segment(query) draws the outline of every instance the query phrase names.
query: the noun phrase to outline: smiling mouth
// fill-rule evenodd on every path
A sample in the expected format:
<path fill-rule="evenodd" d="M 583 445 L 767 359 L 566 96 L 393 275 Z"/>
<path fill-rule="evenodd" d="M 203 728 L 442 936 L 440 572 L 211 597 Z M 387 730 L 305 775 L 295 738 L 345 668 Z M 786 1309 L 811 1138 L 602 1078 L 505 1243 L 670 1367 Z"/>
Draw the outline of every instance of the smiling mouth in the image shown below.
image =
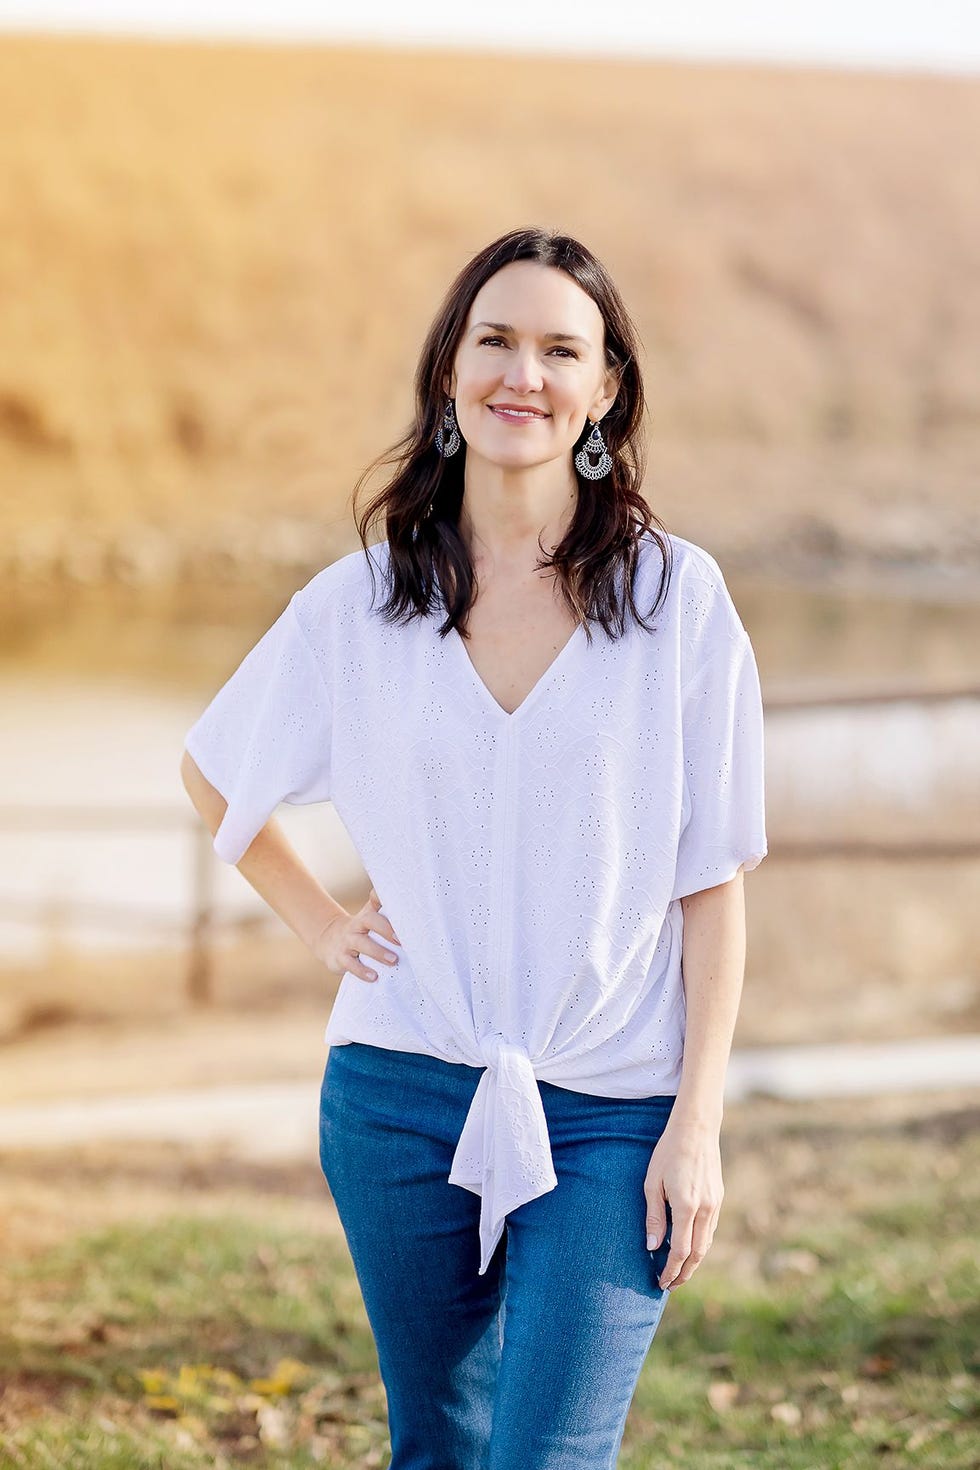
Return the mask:
<path fill-rule="evenodd" d="M 549 416 L 538 411 L 532 410 L 519 411 L 507 409 L 494 405 L 487 405 L 497 417 L 510 422 L 525 422 L 543 420 Z"/>

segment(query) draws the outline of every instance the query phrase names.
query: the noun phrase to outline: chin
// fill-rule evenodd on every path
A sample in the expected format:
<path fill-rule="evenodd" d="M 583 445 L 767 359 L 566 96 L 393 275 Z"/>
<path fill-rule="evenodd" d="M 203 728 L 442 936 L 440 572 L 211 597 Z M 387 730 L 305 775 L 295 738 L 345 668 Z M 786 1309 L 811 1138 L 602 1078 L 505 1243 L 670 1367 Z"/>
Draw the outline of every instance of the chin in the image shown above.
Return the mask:
<path fill-rule="evenodd" d="M 502 454 L 499 441 L 485 444 L 480 442 L 478 438 L 466 440 L 468 454 L 478 455 L 482 459 L 497 466 L 515 468 L 531 462 L 529 459 L 520 457 L 513 449 L 509 454 Z"/>
<path fill-rule="evenodd" d="M 483 456 L 487 461 L 502 470 L 516 471 L 534 467 L 546 461 L 525 458 L 510 457 L 504 458 L 498 455 L 489 454 Z"/>

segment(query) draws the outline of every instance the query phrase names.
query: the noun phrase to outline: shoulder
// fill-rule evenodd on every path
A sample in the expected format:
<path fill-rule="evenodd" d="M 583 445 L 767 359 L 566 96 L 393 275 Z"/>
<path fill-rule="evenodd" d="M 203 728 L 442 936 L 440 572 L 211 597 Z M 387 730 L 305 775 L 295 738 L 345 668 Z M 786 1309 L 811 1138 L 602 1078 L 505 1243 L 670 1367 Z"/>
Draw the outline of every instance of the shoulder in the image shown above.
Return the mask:
<path fill-rule="evenodd" d="M 670 580 L 672 585 L 691 587 L 701 584 L 718 592 L 728 593 L 725 578 L 718 561 L 706 548 L 672 532 L 654 534 L 648 530 L 640 538 L 639 565 L 646 579 L 658 580 L 664 570 L 665 560 L 662 542 L 665 538 L 669 544 Z"/>
<path fill-rule="evenodd" d="M 722 579 L 720 565 L 707 549 L 673 532 L 649 529 L 640 535 L 640 565 L 650 574 L 658 577 L 664 565 L 663 541 L 668 542 L 671 574 L 702 576 L 711 579 Z"/>
<path fill-rule="evenodd" d="M 704 547 L 672 532 L 667 532 L 670 549 L 670 577 L 667 602 L 689 648 L 699 644 L 704 652 L 707 646 L 719 640 L 725 641 L 745 635 L 744 626 L 733 600 L 720 564 L 714 555 Z M 663 553 L 652 535 L 648 533 L 643 538 L 645 544 L 643 554 L 649 569 L 648 576 L 656 581 L 663 569 Z"/>
<path fill-rule="evenodd" d="M 292 595 L 291 606 L 304 631 L 311 635 L 324 629 L 331 619 L 343 612 L 355 610 L 368 603 L 374 584 L 383 579 L 387 566 L 388 542 L 384 541 L 365 549 L 361 548 L 338 558 L 317 572 Z"/>
<path fill-rule="evenodd" d="M 725 588 L 725 579 L 721 568 L 715 557 L 704 547 L 669 531 L 668 536 L 671 547 L 673 568 L 677 571 L 680 580 L 690 583 L 702 582 L 713 587 Z"/>

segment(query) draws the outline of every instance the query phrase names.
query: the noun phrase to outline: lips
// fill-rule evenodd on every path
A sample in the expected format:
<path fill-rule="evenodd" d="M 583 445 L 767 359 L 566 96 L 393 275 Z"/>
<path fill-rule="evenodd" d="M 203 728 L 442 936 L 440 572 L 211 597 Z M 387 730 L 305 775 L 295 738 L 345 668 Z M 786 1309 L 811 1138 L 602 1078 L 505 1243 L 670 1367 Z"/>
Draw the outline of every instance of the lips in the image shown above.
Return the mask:
<path fill-rule="evenodd" d="M 499 404 L 487 405 L 496 416 L 510 422 L 525 422 L 544 419 L 549 415 L 527 406 Z"/>

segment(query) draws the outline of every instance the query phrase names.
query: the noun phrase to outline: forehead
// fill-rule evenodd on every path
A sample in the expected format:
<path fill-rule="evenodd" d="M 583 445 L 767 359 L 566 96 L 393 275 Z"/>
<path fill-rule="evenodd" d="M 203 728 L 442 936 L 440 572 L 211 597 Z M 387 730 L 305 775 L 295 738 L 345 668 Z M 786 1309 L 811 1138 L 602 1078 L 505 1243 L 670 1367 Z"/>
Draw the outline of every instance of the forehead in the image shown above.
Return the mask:
<path fill-rule="evenodd" d="M 576 333 L 595 341 L 602 340 L 603 322 L 599 308 L 589 295 L 565 272 L 530 261 L 511 262 L 485 282 L 473 300 L 467 320 L 468 327 L 483 319 L 511 324 L 516 331 Z"/>

